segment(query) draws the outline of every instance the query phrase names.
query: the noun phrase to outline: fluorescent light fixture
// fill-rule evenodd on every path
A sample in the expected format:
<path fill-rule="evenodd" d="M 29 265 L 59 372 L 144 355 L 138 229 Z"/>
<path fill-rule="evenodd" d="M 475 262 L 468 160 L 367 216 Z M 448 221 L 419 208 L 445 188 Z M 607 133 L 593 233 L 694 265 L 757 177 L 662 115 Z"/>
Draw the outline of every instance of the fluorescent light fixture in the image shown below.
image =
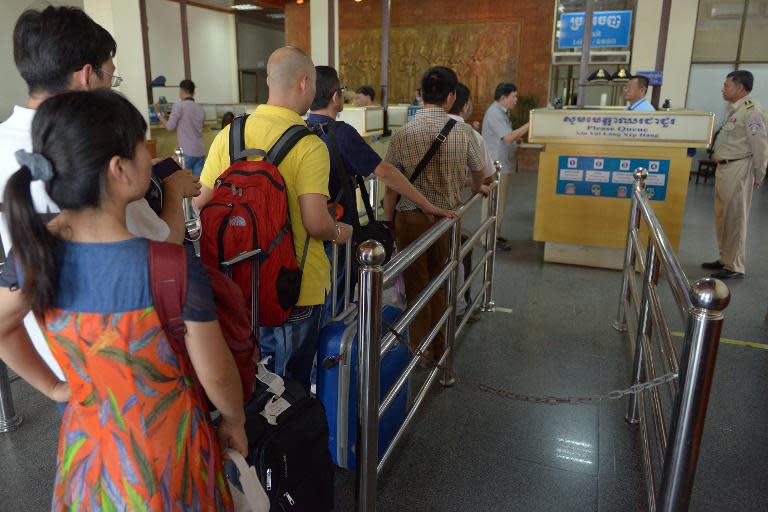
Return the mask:
<path fill-rule="evenodd" d="M 235 10 L 246 11 L 262 10 L 263 8 L 260 6 L 253 4 L 234 4 L 231 8 Z"/>
<path fill-rule="evenodd" d="M 276 12 L 278 13 L 268 13 L 266 16 L 271 19 L 283 19 L 285 18 L 285 14 L 281 12 Z"/>

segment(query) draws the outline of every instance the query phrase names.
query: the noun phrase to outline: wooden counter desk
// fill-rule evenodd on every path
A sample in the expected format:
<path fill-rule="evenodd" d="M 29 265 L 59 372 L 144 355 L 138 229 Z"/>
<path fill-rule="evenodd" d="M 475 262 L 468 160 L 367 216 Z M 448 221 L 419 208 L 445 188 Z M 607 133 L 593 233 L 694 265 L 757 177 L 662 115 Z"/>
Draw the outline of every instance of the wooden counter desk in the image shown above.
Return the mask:
<path fill-rule="evenodd" d="M 710 113 L 683 111 L 658 112 L 652 113 L 606 110 L 548 110 L 531 111 L 530 141 L 547 145 L 540 156 L 537 189 L 534 231 L 534 240 L 545 242 L 544 261 L 618 269 L 622 267 L 632 189 L 632 172 L 639 167 L 648 168 L 647 192 L 651 198 L 651 204 L 675 250 L 679 248 L 691 163 L 686 149 L 708 147 L 713 134 L 714 115 Z"/>

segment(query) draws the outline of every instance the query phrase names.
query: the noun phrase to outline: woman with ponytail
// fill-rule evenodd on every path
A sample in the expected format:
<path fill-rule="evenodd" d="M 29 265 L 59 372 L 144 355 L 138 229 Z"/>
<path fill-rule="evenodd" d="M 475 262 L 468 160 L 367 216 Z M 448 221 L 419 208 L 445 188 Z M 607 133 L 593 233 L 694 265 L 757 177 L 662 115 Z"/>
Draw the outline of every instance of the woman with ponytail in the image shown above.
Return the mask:
<path fill-rule="evenodd" d="M 147 266 L 148 240 L 133 237 L 126 227 L 125 212 L 127 204 L 145 195 L 150 179 L 150 155 L 143 142 L 146 124 L 138 111 L 121 95 L 105 90 L 93 92 L 69 92 L 54 96 L 41 105 L 33 121 L 33 152 L 19 151 L 16 156 L 21 168 L 8 180 L 2 203 L 14 245 L 0 279 L 0 358 L 37 389 L 55 401 L 67 402 L 60 434 L 53 510 L 97 509 L 110 510 L 231 510 L 232 502 L 223 475 L 216 433 L 206 420 L 206 410 L 195 389 L 195 377 L 224 419 L 218 428 L 219 440 L 244 454 L 247 450 L 239 375 L 219 329 L 207 275 L 195 258 L 187 257 L 188 291 L 182 315 L 185 322 L 187 357 L 173 352 L 154 307 Z M 23 325 L 23 317 L 32 310 L 68 383 L 60 381 L 36 353 Z M 38 179 L 62 212 L 46 225 L 35 209 L 29 189 Z"/>

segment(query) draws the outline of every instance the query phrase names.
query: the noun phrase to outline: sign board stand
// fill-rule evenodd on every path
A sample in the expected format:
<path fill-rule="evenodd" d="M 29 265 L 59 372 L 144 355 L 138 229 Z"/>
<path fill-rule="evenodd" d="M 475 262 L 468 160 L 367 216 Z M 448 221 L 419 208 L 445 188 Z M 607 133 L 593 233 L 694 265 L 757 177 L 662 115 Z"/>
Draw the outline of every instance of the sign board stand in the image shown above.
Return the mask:
<path fill-rule="evenodd" d="M 544 261 L 621 269 L 632 188 L 632 172 L 638 167 L 649 169 L 649 177 L 646 182 L 652 205 L 675 249 L 679 244 L 691 165 L 687 152 L 688 147 L 706 147 L 711 140 L 714 121 L 713 113 L 667 112 L 644 113 L 610 110 L 534 110 L 531 114 L 530 142 L 547 144 L 540 157 L 534 230 L 534 240 L 545 242 Z"/>

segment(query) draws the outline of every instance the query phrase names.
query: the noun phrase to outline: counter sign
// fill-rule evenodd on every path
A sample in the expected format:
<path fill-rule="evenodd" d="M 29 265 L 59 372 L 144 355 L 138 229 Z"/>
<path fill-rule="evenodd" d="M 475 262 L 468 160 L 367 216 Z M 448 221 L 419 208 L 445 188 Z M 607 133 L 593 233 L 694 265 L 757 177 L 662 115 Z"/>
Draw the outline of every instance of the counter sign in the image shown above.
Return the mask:
<path fill-rule="evenodd" d="M 650 173 L 646 181 L 646 190 L 650 200 L 663 201 L 666 195 L 667 182 L 670 166 L 670 160 L 662 160 L 652 161 L 645 159 L 632 159 L 560 156 L 558 162 L 557 194 L 566 195 L 596 196 L 612 198 L 630 198 L 634 181 L 632 171 L 640 166 L 648 169 Z"/>

